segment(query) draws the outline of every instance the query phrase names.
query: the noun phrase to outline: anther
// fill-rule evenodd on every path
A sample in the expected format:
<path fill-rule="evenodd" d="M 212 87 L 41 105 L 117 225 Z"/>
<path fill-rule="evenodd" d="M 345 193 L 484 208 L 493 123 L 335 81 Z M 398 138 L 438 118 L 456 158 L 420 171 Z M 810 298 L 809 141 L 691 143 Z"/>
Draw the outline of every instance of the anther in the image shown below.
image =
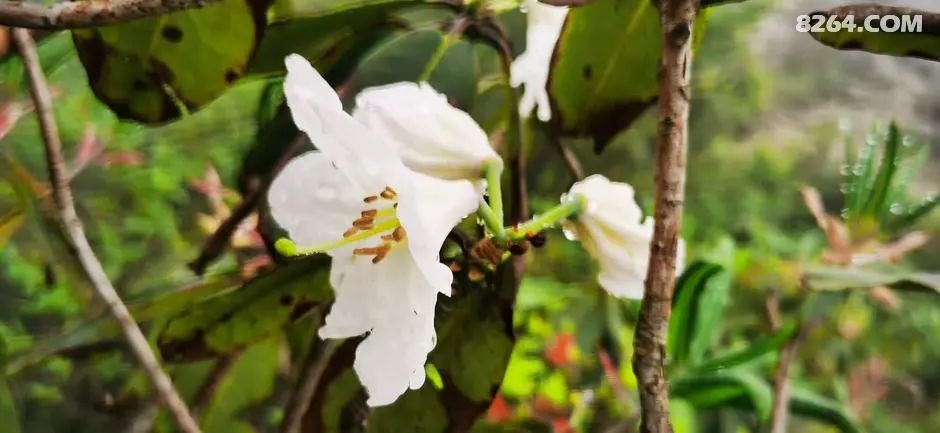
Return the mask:
<path fill-rule="evenodd" d="M 399 241 L 403 240 L 406 236 L 407 234 L 405 230 L 402 226 L 397 226 L 392 233 L 392 237 L 395 241 Z"/>
<path fill-rule="evenodd" d="M 364 198 L 364 202 L 366 203 L 370 203 L 375 201 L 378 200 L 379 197 L 374 195 L 373 196 L 369 196 Z"/>
<path fill-rule="evenodd" d="M 373 264 L 377 264 L 383 260 L 391 249 L 390 245 L 386 244 L 379 247 L 377 247 L 378 251 L 372 261 Z"/>
<path fill-rule="evenodd" d="M 365 230 L 373 228 L 374 220 L 371 218 L 363 217 L 352 222 L 354 228 Z"/>
<path fill-rule="evenodd" d="M 342 234 L 343 238 L 347 238 L 355 234 L 359 231 L 359 228 L 355 227 L 351 227 Z"/>
<path fill-rule="evenodd" d="M 386 186 L 384 190 L 380 193 L 380 196 L 385 199 L 393 199 L 397 197 L 397 192 L 396 194 L 395 190 L 390 187 Z"/>
<path fill-rule="evenodd" d="M 361 212 L 361 217 L 364 218 L 373 218 L 378 214 L 378 210 L 374 209 L 368 209 L 370 210 L 365 210 Z"/>
<path fill-rule="evenodd" d="M 371 247 L 357 248 L 353 250 L 353 255 L 365 256 L 378 255 L 383 246 L 378 247 Z"/>

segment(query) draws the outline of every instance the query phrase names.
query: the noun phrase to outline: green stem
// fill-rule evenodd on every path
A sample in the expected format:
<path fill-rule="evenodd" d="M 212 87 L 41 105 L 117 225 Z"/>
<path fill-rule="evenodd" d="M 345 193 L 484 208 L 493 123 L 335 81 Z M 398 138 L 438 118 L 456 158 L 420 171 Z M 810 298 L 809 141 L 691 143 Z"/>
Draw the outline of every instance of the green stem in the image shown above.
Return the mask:
<path fill-rule="evenodd" d="M 477 212 L 478 214 L 484 222 L 486 227 L 493 233 L 496 238 L 505 238 L 505 229 L 503 226 L 503 222 L 486 202 L 481 202 Z"/>
<path fill-rule="evenodd" d="M 505 223 L 503 207 L 503 202 L 501 184 L 502 164 L 498 163 L 487 163 L 484 167 L 484 173 L 487 183 L 488 199 L 488 203 L 498 222 L 498 226 L 502 227 Z"/>
<path fill-rule="evenodd" d="M 567 219 L 579 213 L 584 207 L 583 200 L 577 199 L 568 200 L 516 227 L 507 229 L 507 233 L 510 239 L 515 240 L 521 240 L 529 236 L 553 227 L 563 220 Z"/>

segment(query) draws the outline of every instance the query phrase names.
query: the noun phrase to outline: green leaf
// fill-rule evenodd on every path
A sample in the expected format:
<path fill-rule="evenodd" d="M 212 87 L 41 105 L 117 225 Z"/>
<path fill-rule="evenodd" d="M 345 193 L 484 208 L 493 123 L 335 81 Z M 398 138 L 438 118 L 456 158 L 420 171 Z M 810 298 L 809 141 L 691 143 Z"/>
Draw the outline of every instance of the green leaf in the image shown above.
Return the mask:
<path fill-rule="evenodd" d="M 760 358 L 770 353 L 777 352 L 780 348 L 794 337 L 799 328 L 795 321 L 783 327 L 771 336 L 764 337 L 750 343 L 743 349 L 717 355 L 706 360 L 696 366 L 695 371 L 702 372 L 728 369 L 749 363 Z"/>
<path fill-rule="evenodd" d="M 172 13 L 153 18 L 93 29 L 73 31 L 74 40 L 94 93 L 120 117 L 151 123 L 162 122 L 178 118 L 182 113 L 181 106 L 195 110 L 211 102 L 229 87 L 244 71 L 266 25 L 265 12 L 269 3 L 265 0 L 222 0 L 202 8 Z"/>
<path fill-rule="evenodd" d="M 700 261 L 689 265 L 679 278 L 673 304 L 673 313 L 670 323 L 667 348 L 669 348 L 672 361 L 680 364 L 687 361 L 694 365 L 702 360 L 705 352 L 716 338 L 730 289 L 730 275 L 719 265 Z"/>
<path fill-rule="evenodd" d="M 429 358 L 451 381 L 466 397 L 474 401 L 489 401 L 502 380 L 507 367 L 513 344 L 500 317 L 500 312 L 487 303 L 482 294 L 478 292 L 457 301 L 455 308 L 438 327 L 439 343 Z"/>
<path fill-rule="evenodd" d="M 19 418 L 12 395 L 7 385 L 6 379 L 0 374 L 0 433 L 20 433 Z"/>
<path fill-rule="evenodd" d="M 256 431 L 248 421 L 239 413 L 265 401 L 272 393 L 278 374 L 280 359 L 280 338 L 271 338 L 252 346 L 237 358 L 224 377 L 220 380 L 205 414 L 201 419 L 202 430 L 206 433 L 225 433 L 244 432 L 248 433 Z"/>
<path fill-rule="evenodd" d="M 867 199 L 863 212 L 868 216 L 876 217 L 883 213 L 886 207 L 889 192 L 891 189 L 898 167 L 901 156 L 900 150 L 902 140 L 900 131 L 896 123 L 892 122 L 889 127 L 888 135 L 885 140 L 885 147 L 880 164 L 871 192 Z"/>
<path fill-rule="evenodd" d="M 817 266 L 806 270 L 803 277 L 804 285 L 812 290 L 825 291 L 835 291 L 855 289 L 866 289 L 878 286 L 887 286 L 895 289 L 936 293 L 940 292 L 940 274 L 909 271 L 894 267 L 849 268 Z"/>
<path fill-rule="evenodd" d="M 390 405 L 376 408 L 373 412 L 367 424 L 367 433 L 443 433 L 448 424 L 448 420 L 443 407 L 431 383 L 426 382 L 422 388 L 407 392 Z"/>
<path fill-rule="evenodd" d="M 752 409 L 760 421 L 765 421 L 769 419 L 771 412 L 773 398 L 772 387 L 762 378 L 752 373 L 740 371 L 725 372 L 706 374 L 683 375 L 671 381 L 669 392 L 672 397 L 684 399 L 695 406 L 701 408 L 713 408 L 727 406 L 741 406 Z"/>
<path fill-rule="evenodd" d="M 332 295 L 328 282 L 328 259 L 321 257 L 306 259 L 292 262 L 265 275 L 258 277 L 236 290 L 213 297 L 191 307 L 169 321 L 165 329 L 159 335 L 158 344 L 165 358 L 171 361 L 192 360 L 233 352 L 273 334 L 293 318 L 307 311 L 313 306 L 330 299 Z"/>
<path fill-rule="evenodd" d="M 558 123 L 564 132 L 595 137 L 595 150 L 599 151 L 621 130 L 627 127 L 654 103 L 658 94 L 657 76 L 661 49 L 660 17 L 653 1 L 647 0 L 596 0 L 570 11 L 555 51 L 553 67 L 548 87 L 557 118 L 552 120 Z M 696 39 L 700 35 L 704 19 L 698 19 L 694 33 Z"/>
<path fill-rule="evenodd" d="M 855 433 L 860 431 L 860 429 L 842 405 L 838 402 L 819 395 L 811 391 L 793 386 L 790 397 L 789 406 L 791 413 L 797 415 L 823 422 L 838 428 L 844 433 Z"/>
<path fill-rule="evenodd" d="M 818 15 L 828 19 L 833 16 L 842 23 L 847 16 L 854 16 L 855 32 L 843 27 L 840 31 L 834 32 L 825 31 L 809 33 L 816 39 L 826 45 L 842 50 L 860 50 L 880 54 L 911 57 L 940 61 L 940 14 L 921 10 L 865 4 L 838 7 L 824 11 L 817 11 L 810 14 L 812 16 Z M 923 16 L 922 32 L 897 32 L 889 33 L 882 31 L 878 32 L 858 31 L 864 28 L 865 20 L 871 15 L 894 15 Z M 878 26 L 879 22 L 875 21 L 873 25 Z"/>
<path fill-rule="evenodd" d="M 304 1 L 295 6 L 281 0 L 273 6 L 275 16 L 261 43 L 249 69 L 251 73 L 280 73 L 284 70 L 283 61 L 288 54 L 297 53 L 311 61 L 322 74 L 344 60 L 344 56 L 360 52 L 391 31 L 389 16 L 393 13 L 425 2 L 414 0 L 335 0 L 331 1 Z"/>

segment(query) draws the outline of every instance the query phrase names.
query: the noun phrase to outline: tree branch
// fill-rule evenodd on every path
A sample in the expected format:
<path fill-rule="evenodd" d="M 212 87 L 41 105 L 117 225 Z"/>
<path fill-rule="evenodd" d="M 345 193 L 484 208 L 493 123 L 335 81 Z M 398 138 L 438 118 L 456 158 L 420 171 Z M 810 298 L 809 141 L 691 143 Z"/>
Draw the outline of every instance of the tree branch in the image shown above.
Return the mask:
<path fill-rule="evenodd" d="M 662 29 L 662 54 L 659 75 L 659 117 L 655 209 L 655 224 L 644 296 L 634 338 L 633 368 L 638 380 L 641 408 L 641 433 L 672 433 L 672 428 L 669 422 L 669 399 L 664 367 L 666 341 L 676 274 L 676 264 L 684 196 L 690 88 L 693 25 L 699 4 L 699 0 L 659 0 Z"/>
<path fill-rule="evenodd" d="M 122 0 L 96 1 L 83 1 L 65 2 L 47 6 L 41 4 L 22 1 L 0 1 L 0 25 L 14 27 L 55 30 L 91 27 L 113 24 L 147 18 L 183 10 L 202 7 L 219 0 Z"/>
<path fill-rule="evenodd" d="M 310 348 L 307 356 L 300 368 L 300 381 L 292 394 L 286 408 L 286 414 L 279 429 L 280 433 L 300 433 L 304 419 L 317 390 L 321 384 L 321 380 L 328 365 L 333 356 L 345 340 L 319 340 L 314 332 L 315 344 Z"/>
<path fill-rule="evenodd" d="M 61 143 L 52 110 L 51 95 L 40 65 L 34 41 L 27 29 L 15 29 L 12 34 L 27 71 L 30 90 L 37 114 L 45 148 L 46 160 L 54 201 L 66 234 L 79 260 L 82 269 L 95 291 L 106 304 L 122 330 L 129 346 L 150 379 L 155 390 L 175 419 L 182 433 L 200 433 L 199 428 L 182 399 L 176 391 L 169 377 L 162 369 L 147 340 L 113 286 L 87 240 L 82 224 L 76 212 L 65 169 Z"/>

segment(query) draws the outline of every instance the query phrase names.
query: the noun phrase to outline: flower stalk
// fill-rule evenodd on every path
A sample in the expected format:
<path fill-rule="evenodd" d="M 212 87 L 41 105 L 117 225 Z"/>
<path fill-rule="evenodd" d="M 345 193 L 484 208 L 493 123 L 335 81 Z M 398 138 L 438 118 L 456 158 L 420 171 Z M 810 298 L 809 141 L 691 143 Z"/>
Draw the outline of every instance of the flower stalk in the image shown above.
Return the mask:
<path fill-rule="evenodd" d="M 529 236 L 554 227 L 564 220 L 571 218 L 575 216 L 584 209 L 584 201 L 579 197 L 575 199 L 566 200 L 560 204 L 552 208 L 546 212 L 536 216 L 528 221 L 507 230 L 508 238 L 515 241 L 526 239 Z"/>

